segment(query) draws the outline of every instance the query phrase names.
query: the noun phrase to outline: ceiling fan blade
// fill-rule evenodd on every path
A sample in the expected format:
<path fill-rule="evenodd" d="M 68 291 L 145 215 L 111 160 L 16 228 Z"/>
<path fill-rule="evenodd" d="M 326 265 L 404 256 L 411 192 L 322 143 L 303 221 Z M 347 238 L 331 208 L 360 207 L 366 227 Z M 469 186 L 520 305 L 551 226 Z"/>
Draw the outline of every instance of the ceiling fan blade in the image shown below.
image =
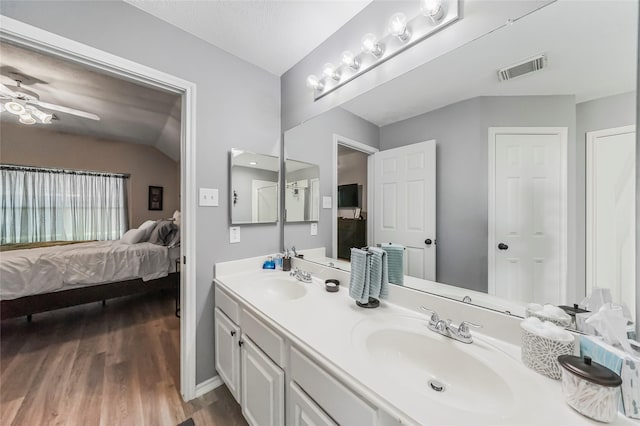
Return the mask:
<path fill-rule="evenodd" d="M 35 104 L 43 108 L 70 114 L 85 118 L 94 120 L 98 121 L 101 119 L 98 115 L 91 113 L 75 109 L 62 106 L 41 101 L 29 101 L 29 103 Z"/>
<path fill-rule="evenodd" d="M 17 93 L 10 89 L 6 86 L 4 84 L 0 83 L 0 95 L 7 96 L 14 98 L 17 97 Z"/>

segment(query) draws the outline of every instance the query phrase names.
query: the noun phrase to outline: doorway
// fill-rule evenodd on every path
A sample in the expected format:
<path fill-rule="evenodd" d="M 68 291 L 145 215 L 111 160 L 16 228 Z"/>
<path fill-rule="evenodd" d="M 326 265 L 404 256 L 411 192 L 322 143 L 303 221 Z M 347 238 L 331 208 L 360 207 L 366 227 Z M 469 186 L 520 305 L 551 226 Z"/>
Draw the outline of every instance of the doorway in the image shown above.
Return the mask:
<path fill-rule="evenodd" d="M 196 203 L 195 168 L 195 84 L 179 78 L 103 51 L 74 41 L 7 17 L 3 17 L 3 24 L 0 30 L 0 40 L 11 44 L 75 62 L 91 69 L 113 75 L 123 79 L 180 95 L 182 99 L 181 111 L 180 184 L 180 207 L 182 214 L 181 271 L 180 290 L 181 294 L 180 307 L 180 390 L 184 400 L 188 401 L 196 397 L 196 371 L 195 348 L 196 326 L 196 303 L 195 270 L 193 266 L 195 259 L 195 208 Z"/>
<path fill-rule="evenodd" d="M 567 298 L 567 128 L 554 128 L 540 127 L 516 128 L 489 128 L 489 148 L 488 293 L 512 300 L 526 301 L 539 300 L 557 305 Z"/>
<path fill-rule="evenodd" d="M 331 257 L 348 260 L 350 256 L 350 247 L 363 246 L 373 241 L 373 228 L 371 222 L 367 220 L 367 215 L 373 208 L 373 193 L 372 189 L 373 175 L 373 156 L 379 149 L 334 133 L 333 138 L 333 175 L 332 186 L 333 190 L 332 217 L 332 250 Z M 342 193 L 343 201 L 339 200 Z"/>

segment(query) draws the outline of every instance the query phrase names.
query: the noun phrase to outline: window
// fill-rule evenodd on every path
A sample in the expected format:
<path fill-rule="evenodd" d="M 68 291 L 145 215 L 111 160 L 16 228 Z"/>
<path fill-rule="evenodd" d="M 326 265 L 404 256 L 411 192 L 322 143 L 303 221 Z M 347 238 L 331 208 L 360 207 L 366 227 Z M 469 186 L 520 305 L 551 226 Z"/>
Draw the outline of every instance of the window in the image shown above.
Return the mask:
<path fill-rule="evenodd" d="M 47 241 L 68 240 L 110 240 L 119 239 L 128 228 L 128 219 L 126 185 L 127 175 L 2 165 L 1 170 L 0 244 Z"/>

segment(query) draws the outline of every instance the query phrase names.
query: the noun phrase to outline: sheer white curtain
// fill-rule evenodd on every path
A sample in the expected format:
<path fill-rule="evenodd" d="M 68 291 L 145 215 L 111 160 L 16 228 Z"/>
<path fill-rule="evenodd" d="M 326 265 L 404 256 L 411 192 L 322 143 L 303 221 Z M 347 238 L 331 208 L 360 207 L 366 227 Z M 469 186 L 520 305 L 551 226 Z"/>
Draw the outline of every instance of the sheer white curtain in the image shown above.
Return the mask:
<path fill-rule="evenodd" d="M 0 244 L 13 243 L 64 240 L 108 240 L 119 239 L 127 229 L 128 223 L 126 184 L 126 175 L 87 172 L 53 169 L 47 169 L 2 165 L 1 170 L 1 181 Z"/>

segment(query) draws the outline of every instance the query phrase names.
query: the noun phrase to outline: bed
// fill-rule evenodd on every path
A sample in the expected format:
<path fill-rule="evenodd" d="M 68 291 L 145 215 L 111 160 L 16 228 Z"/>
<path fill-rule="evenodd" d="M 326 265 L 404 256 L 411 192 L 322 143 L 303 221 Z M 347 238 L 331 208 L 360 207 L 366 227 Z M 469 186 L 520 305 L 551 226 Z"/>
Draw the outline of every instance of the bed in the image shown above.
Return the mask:
<path fill-rule="evenodd" d="M 140 240 L 148 240 L 150 231 L 141 232 L 142 227 L 137 230 L 129 230 L 121 240 L 109 241 L 95 241 L 4 251 L 0 253 L 0 315 L 1 319 L 33 314 L 70 306 L 159 289 L 179 287 L 179 268 L 180 248 L 173 234 L 161 239 L 156 238 L 155 243 Z M 133 240 L 126 236 L 138 232 Z"/>

